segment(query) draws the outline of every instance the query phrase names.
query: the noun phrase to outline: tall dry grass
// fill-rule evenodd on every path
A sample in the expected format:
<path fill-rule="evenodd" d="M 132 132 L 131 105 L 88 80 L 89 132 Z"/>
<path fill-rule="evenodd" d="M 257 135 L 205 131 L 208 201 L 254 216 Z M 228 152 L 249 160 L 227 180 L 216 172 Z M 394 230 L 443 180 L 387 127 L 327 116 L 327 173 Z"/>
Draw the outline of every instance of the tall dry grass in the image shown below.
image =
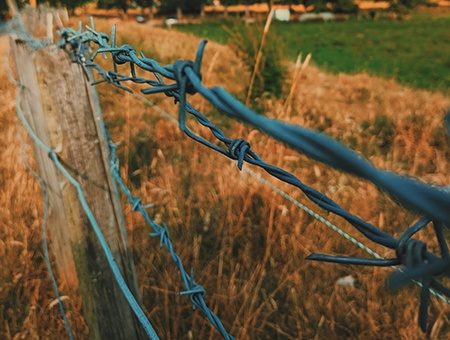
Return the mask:
<path fill-rule="evenodd" d="M 353 256 L 368 256 L 247 174 L 239 171 L 234 163 L 194 142 L 178 131 L 177 127 L 131 95 L 107 85 L 98 88 L 105 117 L 109 124 L 113 139 L 122 143 L 119 150 L 123 176 L 135 195 L 156 206 L 149 212 L 155 219 L 167 223 L 176 250 L 187 268 L 194 268 L 196 281 L 206 287 L 206 302 L 219 316 L 228 330 L 239 339 L 317 339 L 336 338 L 391 339 L 423 339 L 417 324 L 419 288 L 412 286 L 391 294 L 384 283 L 392 269 L 334 265 L 308 262 L 303 259 L 312 251 Z M 264 104 L 266 115 L 321 130 L 345 143 L 367 157 L 378 167 L 418 177 L 424 181 L 447 186 L 450 182 L 448 167 L 450 163 L 449 147 L 442 124 L 444 110 L 450 106 L 450 99 L 440 94 L 408 89 L 393 82 L 362 75 L 330 75 L 309 66 L 296 83 L 289 116 L 283 112 L 284 102 L 266 100 Z M 0 335 L 5 338 L 64 338 L 65 332 L 57 308 L 47 309 L 54 296 L 42 256 L 40 228 L 42 201 L 37 183 L 24 167 L 20 151 L 14 109 L 15 88 L 7 82 L 2 64 L 0 72 L 0 94 L 2 105 L 0 120 L 1 139 L 0 188 L 0 266 Z M 243 137 L 251 143 L 252 149 L 268 162 L 291 171 L 305 183 L 323 192 L 353 213 L 397 237 L 419 216 L 397 205 L 372 185 L 312 161 L 253 129 L 224 118 L 196 94 L 191 100 L 231 137 Z M 198 311 L 192 311 L 189 299 L 175 294 L 183 289 L 179 274 L 167 251 L 159 249 L 159 240 L 147 237 L 149 226 L 123 202 L 142 296 L 149 317 L 161 338 L 217 339 L 218 334 Z M 170 63 L 179 58 L 193 59 L 198 39 L 188 35 L 128 23 L 119 26 L 120 42 L 129 43 L 163 63 Z M 203 69 L 206 85 L 222 85 L 242 99 L 248 75 L 241 63 L 227 47 L 210 44 L 207 48 Z M 437 339 L 450 337 L 449 306 L 432 297 L 429 316 L 430 328 L 428 336 Z M 316 208 L 306 200 L 301 192 L 275 180 L 271 181 L 383 255 L 393 257 L 393 253 L 367 241 L 341 220 Z M 79 296 L 64 302 L 78 338 L 87 338 Z M 149 98 L 174 116 L 177 109 L 170 98 L 157 96 Z M 337 285 L 337 279 L 350 274 L 357 280 L 354 288 Z M 212 142 L 211 133 L 189 120 L 191 128 Z M 436 246 L 432 232 L 424 231 L 417 237 Z M 109 29 L 109 22 L 97 22 L 99 29 Z"/>

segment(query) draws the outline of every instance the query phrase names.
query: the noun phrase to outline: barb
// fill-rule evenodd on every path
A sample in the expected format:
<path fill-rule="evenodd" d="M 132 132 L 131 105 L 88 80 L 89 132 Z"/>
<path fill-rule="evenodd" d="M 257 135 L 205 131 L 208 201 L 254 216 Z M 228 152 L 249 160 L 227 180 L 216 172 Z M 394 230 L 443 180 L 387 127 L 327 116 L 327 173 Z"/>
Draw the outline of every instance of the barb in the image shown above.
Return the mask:
<path fill-rule="evenodd" d="M 175 98 L 179 104 L 179 120 L 180 128 L 185 132 L 185 112 L 192 114 L 203 124 L 213 130 L 213 134 L 220 139 L 214 132 L 218 133 L 202 115 L 186 102 L 186 95 L 198 92 L 231 118 L 237 119 L 253 125 L 295 149 L 317 160 L 333 167 L 373 182 L 400 202 L 425 215 L 435 216 L 444 223 L 450 223 L 450 212 L 447 208 L 450 201 L 450 195 L 439 188 L 426 185 L 414 179 L 378 169 L 339 142 L 316 131 L 262 116 L 248 108 L 221 87 L 206 88 L 201 82 L 200 65 L 205 42 L 201 42 L 195 62 L 178 60 L 172 65 L 160 66 L 155 60 L 145 57 L 142 52 L 139 57 L 134 49 L 129 44 L 118 47 L 114 41 L 109 45 L 104 33 L 99 33 L 87 26 L 88 32 L 78 32 L 70 38 L 71 45 L 80 49 L 87 42 L 95 43 L 98 47 L 92 56 L 92 60 L 100 53 L 111 52 L 113 64 L 129 64 L 131 76 L 125 76 L 113 71 L 102 71 L 98 65 L 90 61 L 79 61 L 82 65 L 96 69 L 105 81 L 110 81 L 114 85 L 120 87 L 123 81 L 130 81 L 141 84 L 146 84 L 151 87 L 141 90 L 145 94 L 163 92 L 167 95 Z M 135 71 L 136 66 L 157 75 L 158 81 L 137 77 Z M 160 75 L 177 83 L 168 85 L 161 80 Z M 58 45 L 63 45 L 70 39 L 63 39 Z"/>
<path fill-rule="evenodd" d="M 244 166 L 243 170 L 259 181 L 264 184 L 307 213 L 334 231 L 359 247 L 371 255 L 376 259 L 383 259 L 383 257 L 362 243 L 351 236 L 335 225 L 330 222 L 326 219 L 304 205 L 285 192 L 274 185 L 255 172 Z M 175 119 L 168 113 L 142 96 L 134 92 L 135 96 L 154 109 L 163 116 L 172 122 L 176 124 L 177 120 Z M 430 287 L 429 289 L 430 293 L 447 304 L 450 304 L 450 300 Z M 392 269 L 403 272 L 402 268 L 391 264 Z M 410 280 L 421 288 L 423 287 L 421 282 L 414 280 Z M 389 266 L 389 261 L 385 263 Z M 337 261 L 328 261 L 332 263 Z M 340 258 L 335 256 L 334 259 Z"/>

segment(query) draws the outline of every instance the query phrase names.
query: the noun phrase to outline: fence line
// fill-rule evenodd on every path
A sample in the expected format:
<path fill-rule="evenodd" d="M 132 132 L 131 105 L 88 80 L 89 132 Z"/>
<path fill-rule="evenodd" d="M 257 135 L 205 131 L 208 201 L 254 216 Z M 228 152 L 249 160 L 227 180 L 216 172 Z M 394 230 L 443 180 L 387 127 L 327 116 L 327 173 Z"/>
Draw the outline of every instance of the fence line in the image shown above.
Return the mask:
<path fill-rule="evenodd" d="M 95 69 L 102 79 L 93 83 L 93 85 L 106 81 L 122 89 L 133 92 L 121 83 L 127 81 L 150 86 L 141 91 L 146 94 L 162 92 L 179 102 L 178 122 L 181 130 L 194 140 L 236 161 L 240 170 L 245 162 L 260 167 L 273 176 L 300 189 L 317 205 L 344 218 L 366 237 L 379 244 L 396 251 L 396 258 L 385 259 L 378 255 L 375 259 L 365 259 L 313 254 L 308 259 L 332 262 L 383 266 L 404 265 L 403 272 L 394 273 L 389 280 L 392 287 L 400 286 L 411 280 L 422 280 L 421 300 L 419 310 L 419 325 L 425 332 L 430 287 L 450 298 L 450 289 L 437 282 L 434 278 L 441 275 L 450 277 L 450 255 L 443 233 L 442 226 L 450 224 L 450 194 L 441 188 L 429 186 L 412 179 L 382 170 L 378 170 L 351 150 L 329 137 L 324 136 L 314 131 L 261 116 L 245 106 L 220 87 L 207 88 L 202 84 L 200 70 L 205 42 L 200 43 L 195 62 L 179 60 L 172 65 L 161 66 L 154 60 L 145 57 L 141 52 L 140 57 L 130 45 L 117 46 L 115 40 L 116 32 L 114 26 L 110 38 L 107 34 L 97 32 L 92 21 L 90 27 L 86 26 L 87 31 L 65 28 L 60 31 L 61 39 L 57 45 L 71 52 L 76 61 L 84 67 Z M 287 171 L 266 163 L 250 148 L 250 144 L 242 139 L 230 139 L 216 126 L 187 102 L 186 95 L 198 92 L 229 116 L 253 125 L 279 140 L 315 159 L 342 170 L 371 181 L 401 202 L 426 216 L 412 226 L 397 240 L 369 223 L 349 213 L 325 195 L 306 185 Z M 194 306 L 205 312 L 212 323 L 226 339 L 232 339 L 214 314 L 209 315 L 203 299 L 205 292 L 182 268 L 181 259 L 174 255 L 166 225 L 161 227 L 149 219 L 141 201 L 131 195 L 119 176 L 117 159 L 112 151 L 111 166 L 116 180 L 129 199 L 134 211 L 138 210 L 156 231 L 150 235 L 160 237 L 162 242 L 170 251 L 173 259 L 179 267 L 187 291 L 179 295 L 189 295 Z M 20 111 L 20 101 L 18 96 L 18 114 L 33 140 L 48 152 L 50 157 L 58 168 L 76 188 L 81 203 L 86 212 L 99 240 L 108 257 L 108 246 L 96 226 L 96 222 L 89 210 L 79 183 L 70 175 L 61 163 L 55 151 L 51 150 L 36 137 Z M 441 258 L 427 251 L 425 243 L 412 239 L 413 235 L 427 226 L 432 221 L 441 251 Z M 210 142 L 192 132 L 186 125 L 186 111 L 195 117 L 199 123 L 208 128 L 216 138 L 225 145 L 226 149 Z M 104 71 L 93 61 L 98 53 L 111 53 L 114 71 Z M 150 337 L 156 334 L 137 303 L 130 298 L 130 304 Z M 158 80 L 137 77 L 136 67 L 153 73 Z M 131 77 L 117 72 L 117 64 L 129 64 Z M 92 56 L 87 56 L 90 41 L 99 46 Z M 116 278 L 126 296 L 128 287 L 121 285 L 120 278 Z M 163 77 L 176 82 L 168 85 L 163 81 Z M 114 144 L 110 142 L 111 150 L 115 151 Z M 110 263 L 113 272 L 117 269 Z"/>
<path fill-rule="evenodd" d="M 142 200 L 133 196 L 128 188 L 124 183 L 120 175 L 119 166 L 119 161 L 116 152 L 117 144 L 113 143 L 105 125 L 105 132 L 110 149 L 110 166 L 111 174 L 122 191 L 127 197 L 132 207 L 132 211 L 138 211 L 144 219 L 152 228 L 154 232 L 149 234 L 149 236 L 160 238 L 160 247 L 165 246 L 170 253 L 171 257 L 179 269 L 186 291 L 178 293 L 178 295 L 188 295 L 193 305 L 194 310 L 197 308 L 205 314 L 211 323 L 225 339 L 230 340 L 235 339 L 225 329 L 219 318 L 209 309 L 204 300 L 206 293 L 205 289 L 194 281 L 194 272 L 192 268 L 190 276 L 184 268 L 181 258 L 174 251 L 169 231 L 165 223 L 161 226 L 153 220 L 149 218 L 146 209 L 151 207 L 154 204 L 142 205 Z"/>

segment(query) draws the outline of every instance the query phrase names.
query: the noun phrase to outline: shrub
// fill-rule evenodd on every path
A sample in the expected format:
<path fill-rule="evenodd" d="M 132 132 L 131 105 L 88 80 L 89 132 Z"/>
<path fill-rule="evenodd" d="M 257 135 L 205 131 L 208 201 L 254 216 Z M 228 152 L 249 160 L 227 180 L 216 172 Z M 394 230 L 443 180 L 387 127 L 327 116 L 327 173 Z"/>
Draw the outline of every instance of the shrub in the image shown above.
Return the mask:
<path fill-rule="evenodd" d="M 274 96 L 278 98 L 283 94 L 283 85 L 285 78 L 285 66 L 283 65 L 282 48 L 280 47 L 281 41 L 273 34 L 268 33 L 263 50 L 262 57 L 252 90 L 252 99 L 259 98 L 263 95 Z M 250 72 L 252 72 L 255 64 L 263 32 L 263 27 L 258 25 L 248 25 L 244 26 L 237 24 L 229 32 L 231 36 L 228 43 L 231 48 L 239 55 Z"/>
<path fill-rule="evenodd" d="M 333 8 L 333 12 L 340 14 L 357 14 L 359 10 L 359 7 L 351 0 L 337 0 Z"/>

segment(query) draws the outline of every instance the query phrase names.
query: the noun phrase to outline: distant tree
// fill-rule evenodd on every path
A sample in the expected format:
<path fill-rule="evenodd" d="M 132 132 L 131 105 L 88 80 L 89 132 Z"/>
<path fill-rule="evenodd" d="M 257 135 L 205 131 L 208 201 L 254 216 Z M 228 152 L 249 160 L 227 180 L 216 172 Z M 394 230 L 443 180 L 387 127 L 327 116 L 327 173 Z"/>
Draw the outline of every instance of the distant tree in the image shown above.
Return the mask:
<path fill-rule="evenodd" d="M 91 1 L 92 0 L 41 0 L 36 2 L 39 4 L 49 4 L 50 6 L 57 7 L 63 7 L 67 8 L 70 12 L 72 12 L 78 7 L 82 6 L 87 3 Z"/>
<path fill-rule="evenodd" d="M 327 3 L 330 1 L 324 0 L 305 0 L 301 2 L 305 5 L 303 6 L 307 7 L 313 5 L 314 7 L 313 11 L 316 12 L 330 11 L 329 10 L 328 6 L 327 8 Z"/>
<path fill-rule="evenodd" d="M 97 8 L 108 9 L 114 8 L 115 6 L 115 0 L 98 0 L 97 3 Z"/>
<path fill-rule="evenodd" d="M 428 3 L 430 1 L 426 0 L 390 0 L 391 5 L 389 9 L 394 12 L 402 16 L 402 15 L 406 15 L 415 7 L 419 5 Z"/>
<path fill-rule="evenodd" d="M 407 8 L 411 9 L 419 5 L 428 3 L 430 1 L 426 0 L 393 0 L 389 1 L 393 4 L 396 4 L 404 6 Z"/>
<path fill-rule="evenodd" d="M 126 0 L 116 0 L 115 2 L 116 6 L 115 7 L 122 9 L 124 13 L 126 13 L 128 9 L 128 1 Z"/>
<path fill-rule="evenodd" d="M 333 7 L 333 11 L 334 13 L 345 14 L 357 14 L 359 10 L 359 6 L 355 4 L 353 0 L 338 0 L 333 3 L 332 2 Z"/>
<path fill-rule="evenodd" d="M 159 9 L 159 13 L 167 15 L 168 14 L 173 14 L 177 13 L 177 10 L 181 10 L 183 13 L 192 14 L 199 14 L 202 7 L 206 2 L 205 0 L 163 0 L 160 4 Z"/>
<path fill-rule="evenodd" d="M 150 10 L 150 17 L 152 20 L 153 16 L 153 12 L 154 0 L 136 0 L 137 5 L 141 7 L 142 9 L 149 8 Z"/>
<path fill-rule="evenodd" d="M 123 10 L 126 13 L 128 9 L 128 1 L 126 0 L 98 0 L 97 3 L 97 7 L 100 8 L 104 9 L 119 8 Z M 86 0 L 81 0 L 84 1 Z"/>
<path fill-rule="evenodd" d="M 155 0 L 136 0 L 137 5 L 143 8 L 152 8 L 155 2 L 153 1 Z"/>
<path fill-rule="evenodd" d="M 6 3 L 6 1 L 2 1 L 1 3 L 0 1 L 0 19 L 4 19 L 5 18 L 7 13 L 8 13 L 8 7 Z"/>
<path fill-rule="evenodd" d="M 349 14 L 356 14 L 360 8 L 355 4 L 353 0 L 304 0 L 300 2 L 302 3 L 307 7 L 313 4 L 314 8 L 314 12 L 330 11 L 331 10 L 336 13 Z M 331 8 L 327 7 L 331 4 Z"/>

